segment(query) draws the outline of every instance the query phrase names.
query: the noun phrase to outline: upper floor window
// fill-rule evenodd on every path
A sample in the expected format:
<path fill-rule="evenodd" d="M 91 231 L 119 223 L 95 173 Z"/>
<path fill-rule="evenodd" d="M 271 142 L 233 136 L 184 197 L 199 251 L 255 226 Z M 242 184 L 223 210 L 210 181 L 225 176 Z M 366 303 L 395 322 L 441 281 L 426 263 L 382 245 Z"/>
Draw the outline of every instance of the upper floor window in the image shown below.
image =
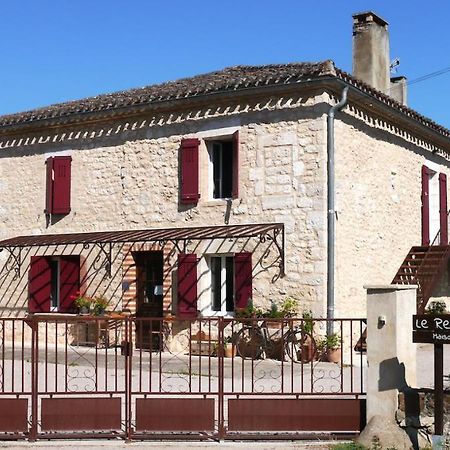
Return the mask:
<path fill-rule="evenodd" d="M 427 246 L 431 244 L 438 245 L 448 245 L 448 224 L 447 201 L 447 177 L 445 173 L 440 173 L 426 166 L 422 166 L 422 245 Z"/>
<path fill-rule="evenodd" d="M 208 144 L 209 164 L 209 197 L 215 199 L 228 198 L 232 198 L 233 188 L 233 167 L 234 163 L 233 158 L 233 145 L 231 141 L 214 141 Z"/>
<path fill-rule="evenodd" d="M 210 199 L 220 199 L 237 198 L 239 195 L 239 132 L 237 131 L 232 135 L 225 138 L 206 140 L 206 144 L 201 145 L 201 141 L 195 138 L 183 139 L 181 144 L 179 161 L 180 163 L 180 203 L 193 205 L 197 204 L 200 198 L 200 191 Z M 206 170 L 206 160 L 202 167 L 202 171 L 199 170 L 200 161 L 204 161 L 203 156 L 200 158 L 200 148 L 206 148 L 208 153 L 208 177 L 202 177 L 202 180 L 207 179 L 207 186 L 200 182 L 200 173 L 204 173 L 203 166 Z"/>
<path fill-rule="evenodd" d="M 61 214 L 59 215 L 69 214 L 71 207 L 71 164 L 72 158 L 69 156 L 56 156 L 54 157 L 49 157 L 46 161 L 46 202 L 45 213 L 48 214 Z"/>

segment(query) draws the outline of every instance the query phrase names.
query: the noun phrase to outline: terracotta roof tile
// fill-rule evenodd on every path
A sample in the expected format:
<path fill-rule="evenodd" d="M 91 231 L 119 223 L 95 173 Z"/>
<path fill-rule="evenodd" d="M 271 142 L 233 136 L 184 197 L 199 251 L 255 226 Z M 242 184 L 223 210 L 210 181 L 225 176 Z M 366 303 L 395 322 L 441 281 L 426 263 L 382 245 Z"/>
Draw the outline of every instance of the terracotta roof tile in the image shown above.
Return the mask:
<path fill-rule="evenodd" d="M 127 106 L 148 104 L 182 98 L 186 98 L 225 91 L 239 90 L 250 86 L 284 84 L 325 75 L 335 75 L 334 64 L 330 61 L 315 63 L 300 63 L 260 66 L 239 66 L 227 68 L 223 70 L 136 89 L 116 92 L 48 106 L 14 114 L 0 116 L 0 127 L 30 123 L 36 120 L 64 117 L 81 113 L 106 111 Z"/>
<path fill-rule="evenodd" d="M 14 114 L 0 116 L 0 131 L 6 131 L 10 127 L 19 127 L 39 121 L 68 119 L 72 116 L 87 113 L 96 113 L 112 111 L 124 107 L 146 105 L 177 99 L 190 98 L 227 91 L 237 91 L 253 87 L 293 84 L 297 82 L 325 77 L 333 77 L 341 80 L 370 95 L 396 110 L 445 136 L 450 138 L 450 131 L 415 111 L 409 108 L 336 67 L 331 60 L 313 63 L 300 63 L 278 64 L 259 66 L 236 66 L 213 72 L 141 88 L 116 92 L 48 106 Z"/>

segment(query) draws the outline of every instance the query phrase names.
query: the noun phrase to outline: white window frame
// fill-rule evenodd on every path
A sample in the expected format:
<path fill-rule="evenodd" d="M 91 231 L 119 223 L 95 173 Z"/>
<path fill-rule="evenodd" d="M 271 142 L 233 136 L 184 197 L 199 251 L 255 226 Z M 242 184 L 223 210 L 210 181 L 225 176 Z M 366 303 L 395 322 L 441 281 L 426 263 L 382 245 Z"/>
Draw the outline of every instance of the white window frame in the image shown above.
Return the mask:
<path fill-rule="evenodd" d="M 223 139 L 212 140 L 206 143 L 207 144 L 208 158 L 208 200 L 227 200 L 233 197 L 231 192 L 229 197 L 225 197 L 222 195 L 223 187 L 223 153 L 224 151 L 223 146 L 223 142 L 232 142 L 232 140 L 227 138 L 221 138 Z M 214 196 L 214 160 L 215 148 L 219 148 L 220 170 L 220 194 L 216 199 Z M 234 181 L 233 179 L 234 175 L 232 171 L 231 176 L 232 184 Z M 232 148 L 230 151 L 232 152 Z"/>
<path fill-rule="evenodd" d="M 53 297 L 53 283 L 55 282 L 56 284 L 55 288 L 56 298 L 51 297 L 50 302 L 51 300 L 50 307 L 50 312 L 59 312 L 60 302 L 60 257 L 50 257 L 51 271 L 51 294 Z M 56 268 L 57 270 L 55 280 L 53 276 L 53 271 L 52 264 L 56 262 Z"/>
<path fill-rule="evenodd" d="M 206 285 L 204 286 L 205 290 L 202 295 L 203 299 L 201 309 L 202 315 L 206 316 L 227 317 L 234 317 L 234 311 L 227 311 L 226 306 L 226 293 L 227 282 L 226 277 L 227 273 L 226 268 L 226 259 L 235 257 L 233 254 L 211 254 L 209 255 L 205 255 L 207 269 L 206 276 Z M 219 311 L 215 311 L 213 308 L 213 281 L 212 262 L 212 258 L 221 258 L 221 267 L 220 271 L 221 277 L 221 307 Z"/>

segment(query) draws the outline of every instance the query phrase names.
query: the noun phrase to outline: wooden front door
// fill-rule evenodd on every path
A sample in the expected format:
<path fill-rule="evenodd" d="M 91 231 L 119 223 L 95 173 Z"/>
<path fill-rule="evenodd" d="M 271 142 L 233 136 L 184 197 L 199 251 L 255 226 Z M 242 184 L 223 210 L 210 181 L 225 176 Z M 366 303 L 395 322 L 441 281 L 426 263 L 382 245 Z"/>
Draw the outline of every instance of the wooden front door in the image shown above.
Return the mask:
<path fill-rule="evenodd" d="M 153 251 L 149 252 L 134 252 L 134 258 L 136 263 L 137 291 L 137 306 L 136 315 L 138 319 L 136 323 L 136 347 L 141 348 L 159 350 L 161 343 L 161 322 L 158 320 L 150 320 L 150 318 L 155 319 L 161 318 L 163 314 L 163 252 L 159 251 Z"/>

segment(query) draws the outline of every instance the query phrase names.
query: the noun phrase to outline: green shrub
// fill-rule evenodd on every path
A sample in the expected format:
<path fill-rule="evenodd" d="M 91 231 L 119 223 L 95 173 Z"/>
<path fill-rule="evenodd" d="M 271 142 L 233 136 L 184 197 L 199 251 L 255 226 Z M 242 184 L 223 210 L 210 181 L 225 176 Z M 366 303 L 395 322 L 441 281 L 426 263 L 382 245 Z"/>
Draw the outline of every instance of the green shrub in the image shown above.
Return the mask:
<path fill-rule="evenodd" d="M 426 309 L 426 313 L 429 314 L 433 315 L 446 314 L 447 312 L 446 307 L 446 303 L 442 301 L 432 301 L 428 307 Z"/>

